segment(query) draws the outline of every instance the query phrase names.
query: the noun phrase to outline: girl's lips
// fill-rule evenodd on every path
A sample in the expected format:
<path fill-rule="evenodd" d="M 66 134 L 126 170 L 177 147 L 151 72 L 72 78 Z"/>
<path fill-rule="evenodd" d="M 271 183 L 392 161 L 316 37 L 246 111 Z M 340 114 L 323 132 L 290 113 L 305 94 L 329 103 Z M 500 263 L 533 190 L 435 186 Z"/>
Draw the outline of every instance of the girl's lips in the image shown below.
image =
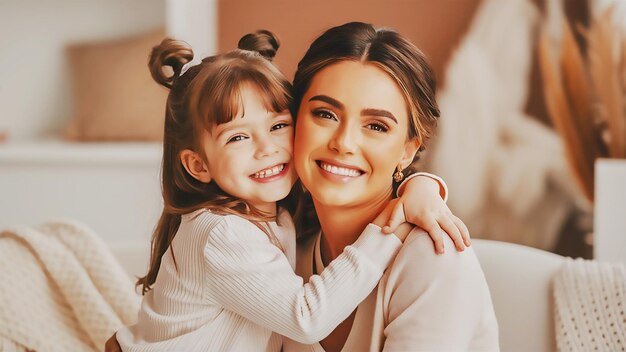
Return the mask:
<path fill-rule="evenodd" d="M 264 169 L 254 174 L 249 176 L 250 179 L 256 182 L 261 183 L 267 183 L 275 181 L 285 176 L 289 168 L 289 164 L 281 164 L 265 169 Z M 258 177 L 260 172 L 270 170 L 276 167 L 281 167 L 282 165 L 282 170 L 281 170 L 276 174 L 271 175 L 273 176 L 262 177 Z"/>

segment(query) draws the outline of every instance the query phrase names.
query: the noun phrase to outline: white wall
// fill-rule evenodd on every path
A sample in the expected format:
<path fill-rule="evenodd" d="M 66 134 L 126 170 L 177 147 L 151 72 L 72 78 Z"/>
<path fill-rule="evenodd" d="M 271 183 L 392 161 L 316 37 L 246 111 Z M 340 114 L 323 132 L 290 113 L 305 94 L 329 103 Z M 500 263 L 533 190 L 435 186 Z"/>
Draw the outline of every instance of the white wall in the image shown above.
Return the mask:
<path fill-rule="evenodd" d="M 71 99 L 67 63 L 65 57 L 64 48 L 68 43 L 112 38 L 139 33 L 165 25 L 165 0 L 92 0 L 86 1 L 70 0 L 41 1 L 37 0 L 1 0 L 0 5 L 0 67 L 2 72 L 0 82 L 0 129 L 8 131 L 10 139 L 31 139 L 60 132 L 71 111 Z"/>

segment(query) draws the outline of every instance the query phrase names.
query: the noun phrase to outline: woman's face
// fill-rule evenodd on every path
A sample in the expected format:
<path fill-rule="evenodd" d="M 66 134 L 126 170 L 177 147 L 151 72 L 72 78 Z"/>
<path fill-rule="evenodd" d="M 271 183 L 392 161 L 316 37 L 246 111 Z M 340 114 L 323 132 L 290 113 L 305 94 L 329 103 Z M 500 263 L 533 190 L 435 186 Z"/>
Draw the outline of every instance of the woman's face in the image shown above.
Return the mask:
<path fill-rule="evenodd" d="M 401 89 L 387 73 L 373 64 L 350 61 L 342 61 L 324 68 L 313 77 L 309 88 L 302 99 L 298 113 L 294 151 L 294 161 L 297 172 L 303 183 L 318 203 L 328 206 L 358 206 L 391 195 L 393 173 L 398 165 L 405 167 L 409 164 L 418 146 L 415 141 L 407 141 L 409 123 L 406 104 Z"/>

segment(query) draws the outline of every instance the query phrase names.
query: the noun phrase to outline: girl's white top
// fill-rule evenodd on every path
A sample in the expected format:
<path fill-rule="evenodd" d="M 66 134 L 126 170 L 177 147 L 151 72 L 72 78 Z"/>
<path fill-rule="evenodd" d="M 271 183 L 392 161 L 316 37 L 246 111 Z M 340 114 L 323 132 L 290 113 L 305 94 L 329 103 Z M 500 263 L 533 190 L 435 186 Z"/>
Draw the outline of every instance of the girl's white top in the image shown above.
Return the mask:
<path fill-rule="evenodd" d="M 213 214 L 205 209 L 182 216 L 181 224 L 169 250 L 164 254 L 155 284 L 144 297 L 138 316 L 138 323 L 117 332 L 117 339 L 124 351 L 281 351 L 281 335 L 308 344 L 321 340 L 352 312 L 377 284 L 387 266 L 402 245 L 396 236 L 382 234 L 378 226 L 370 224 L 356 242 L 350 246 L 321 273 L 310 278 L 307 283 L 294 273 L 295 261 L 295 229 L 288 212 L 281 210 L 278 223 L 268 223 L 286 252 L 271 243 L 267 235 L 252 223 L 238 216 Z"/>

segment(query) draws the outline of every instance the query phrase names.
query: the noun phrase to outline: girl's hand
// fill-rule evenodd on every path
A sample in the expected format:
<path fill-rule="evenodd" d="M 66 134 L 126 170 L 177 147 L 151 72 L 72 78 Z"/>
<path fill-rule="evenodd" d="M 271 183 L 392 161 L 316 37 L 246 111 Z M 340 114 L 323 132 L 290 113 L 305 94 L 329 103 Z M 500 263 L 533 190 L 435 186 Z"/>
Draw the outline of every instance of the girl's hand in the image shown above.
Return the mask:
<path fill-rule="evenodd" d="M 380 213 L 372 223 L 382 228 L 389 220 L 391 216 L 394 209 L 398 207 L 399 202 L 399 199 L 392 199 L 387 205 L 384 210 Z M 382 231 L 388 234 L 392 233 L 398 237 L 403 244 L 406 238 L 413 228 L 415 226 L 405 221 L 394 227 L 393 231 Z"/>
<path fill-rule="evenodd" d="M 403 222 L 408 222 L 422 228 L 428 232 L 435 244 L 436 251 L 440 254 L 444 252 L 443 237 L 445 231 L 449 237 L 453 240 L 458 251 L 463 251 L 465 247 L 471 245 L 469 232 L 465 224 L 457 217 L 452 213 L 440 195 L 438 182 L 430 177 L 418 176 L 409 180 L 402 195 L 389 216 L 387 223 L 383 228 L 383 233 L 393 233 Z"/>

